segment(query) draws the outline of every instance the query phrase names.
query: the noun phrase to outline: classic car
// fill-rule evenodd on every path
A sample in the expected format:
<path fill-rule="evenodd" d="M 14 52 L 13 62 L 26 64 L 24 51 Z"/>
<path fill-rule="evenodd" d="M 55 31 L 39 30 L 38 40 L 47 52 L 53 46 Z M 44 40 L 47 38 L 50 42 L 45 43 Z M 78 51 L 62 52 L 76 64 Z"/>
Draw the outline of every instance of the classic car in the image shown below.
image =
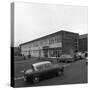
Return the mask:
<path fill-rule="evenodd" d="M 58 62 L 62 62 L 69 63 L 74 61 L 73 56 L 68 54 L 63 54 L 58 58 Z"/>
<path fill-rule="evenodd" d="M 62 74 L 64 71 L 64 67 L 57 64 L 54 64 L 49 61 L 41 61 L 43 62 L 39 62 L 37 63 L 31 64 L 31 68 L 24 71 L 24 81 L 31 81 L 29 82 L 37 83 L 44 78 L 51 77 L 53 74 L 53 76 L 56 75 L 54 76 Z"/>

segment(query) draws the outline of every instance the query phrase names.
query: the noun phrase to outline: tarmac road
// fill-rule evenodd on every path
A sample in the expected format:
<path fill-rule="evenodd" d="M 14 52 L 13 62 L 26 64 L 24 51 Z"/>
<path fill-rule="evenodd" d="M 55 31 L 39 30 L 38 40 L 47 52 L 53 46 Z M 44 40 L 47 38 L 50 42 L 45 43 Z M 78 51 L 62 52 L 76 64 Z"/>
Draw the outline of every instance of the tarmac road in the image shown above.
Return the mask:
<path fill-rule="evenodd" d="M 65 66 L 65 70 L 63 75 L 55 77 L 45 80 L 38 82 L 40 83 L 34 84 L 24 82 L 23 77 L 23 71 L 21 70 L 23 66 L 21 66 L 21 69 L 18 69 L 18 66 L 17 68 L 19 72 L 19 73 L 20 74 L 16 73 L 17 78 L 16 76 L 15 81 L 15 87 L 27 87 L 36 86 L 40 86 L 55 85 L 59 85 L 68 84 L 72 84 L 87 83 L 88 81 L 88 79 L 87 74 L 88 76 L 87 71 L 88 71 L 87 68 L 86 61 L 84 60 L 81 60 L 77 61 L 73 63 L 66 65 L 68 64 L 63 65 Z M 16 65 L 17 67 L 17 64 Z"/>

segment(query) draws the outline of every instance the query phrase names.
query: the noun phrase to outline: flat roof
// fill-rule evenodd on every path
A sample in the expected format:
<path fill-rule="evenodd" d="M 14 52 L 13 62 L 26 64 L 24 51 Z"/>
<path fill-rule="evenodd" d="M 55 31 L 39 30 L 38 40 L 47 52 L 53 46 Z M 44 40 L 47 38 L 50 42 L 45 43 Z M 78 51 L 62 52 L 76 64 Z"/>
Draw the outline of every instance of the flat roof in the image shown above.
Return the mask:
<path fill-rule="evenodd" d="M 81 36 L 80 34 L 80 39 L 87 38 L 88 36 L 88 34 L 82 34 Z"/>
<path fill-rule="evenodd" d="M 20 46 L 30 43 L 31 43 L 38 40 L 46 38 L 52 36 L 56 34 L 59 34 L 63 32 L 66 32 L 74 34 L 78 34 L 79 33 L 69 32 L 71 31 L 60 30 L 60 31 L 47 35 L 33 40 L 20 44 Z"/>

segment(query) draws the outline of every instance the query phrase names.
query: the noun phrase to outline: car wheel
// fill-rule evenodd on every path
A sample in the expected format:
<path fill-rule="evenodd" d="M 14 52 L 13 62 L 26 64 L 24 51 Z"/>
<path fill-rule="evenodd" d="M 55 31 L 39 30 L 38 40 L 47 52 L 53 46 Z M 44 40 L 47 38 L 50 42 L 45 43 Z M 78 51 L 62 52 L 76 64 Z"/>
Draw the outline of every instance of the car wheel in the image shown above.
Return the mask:
<path fill-rule="evenodd" d="M 64 69 L 62 69 L 61 72 L 62 76 L 64 73 Z"/>
<path fill-rule="evenodd" d="M 24 77 L 24 81 L 26 82 L 29 81 L 25 78 L 27 77 Z"/>
<path fill-rule="evenodd" d="M 38 83 L 39 81 L 39 77 L 34 77 L 33 79 L 33 83 Z"/>

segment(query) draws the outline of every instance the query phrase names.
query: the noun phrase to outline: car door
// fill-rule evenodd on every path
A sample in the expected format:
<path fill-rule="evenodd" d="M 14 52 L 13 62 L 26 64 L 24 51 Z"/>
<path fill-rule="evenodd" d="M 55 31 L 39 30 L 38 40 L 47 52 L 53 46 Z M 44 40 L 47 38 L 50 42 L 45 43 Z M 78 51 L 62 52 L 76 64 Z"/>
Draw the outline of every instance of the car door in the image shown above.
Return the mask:
<path fill-rule="evenodd" d="M 45 78 L 49 77 L 51 72 L 49 71 L 51 71 L 49 67 L 46 67 L 46 65 L 43 65 L 43 67 L 41 71 L 40 72 L 40 77 Z"/>
<path fill-rule="evenodd" d="M 43 73 L 42 73 L 44 77 L 50 77 L 52 75 L 52 71 L 51 67 L 46 67 L 43 69 Z"/>
<path fill-rule="evenodd" d="M 40 65 L 38 69 L 35 73 L 35 75 L 42 79 L 43 77 L 44 79 L 47 75 L 47 73 L 44 67 L 42 65 L 40 68 Z"/>
<path fill-rule="evenodd" d="M 41 77 L 46 78 L 49 76 L 50 72 L 49 68 L 46 68 L 45 65 L 41 72 Z"/>
<path fill-rule="evenodd" d="M 58 69 L 53 65 L 48 71 L 50 76 L 52 76 L 56 75 Z"/>

